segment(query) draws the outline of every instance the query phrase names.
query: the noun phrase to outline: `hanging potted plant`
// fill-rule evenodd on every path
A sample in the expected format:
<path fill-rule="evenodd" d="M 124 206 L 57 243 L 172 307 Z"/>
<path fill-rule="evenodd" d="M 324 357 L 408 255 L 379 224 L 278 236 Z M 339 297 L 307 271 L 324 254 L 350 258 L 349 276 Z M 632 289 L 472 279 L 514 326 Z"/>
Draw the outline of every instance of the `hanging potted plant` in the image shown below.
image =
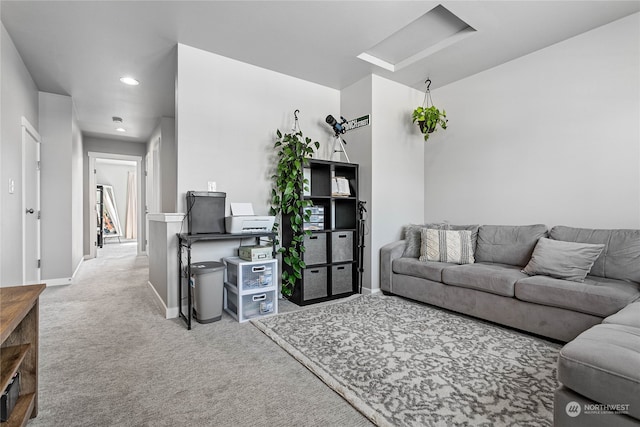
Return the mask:
<path fill-rule="evenodd" d="M 431 133 L 437 130 L 438 125 L 443 129 L 447 129 L 447 122 L 446 113 L 444 109 L 441 110 L 434 106 L 432 101 L 429 87 L 431 83 L 430 79 L 426 79 L 427 87 L 425 94 L 425 98 L 422 106 L 417 107 L 413 112 L 412 115 L 413 122 L 418 124 L 422 133 L 424 136 L 424 140 L 427 141 Z"/>
<path fill-rule="evenodd" d="M 304 168 L 308 163 L 308 159 L 319 147 L 319 142 L 312 142 L 310 138 L 304 137 L 301 131 L 295 129 L 290 133 L 283 134 L 277 129 L 277 139 L 273 147 L 277 149 L 278 160 L 275 173 L 272 177 L 275 183 L 272 191 L 270 215 L 280 215 L 280 220 L 283 224 L 283 234 L 287 233 L 287 238 L 281 239 L 286 243 L 278 251 L 282 256 L 283 263 L 282 282 L 282 294 L 287 297 L 292 295 L 297 280 L 302 280 L 302 271 L 306 266 L 303 260 L 304 246 L 304 238 L 312 232 L 304 230 L 303 223 L 309 221 L 310 212 L 307 208 L 313 205 L 312 201 L 304 198 L 304 191 L 308 189 L 309 182 L 304 177 Z M 274 233 L 278 231 L 279 224 L 275 224 Z"/>

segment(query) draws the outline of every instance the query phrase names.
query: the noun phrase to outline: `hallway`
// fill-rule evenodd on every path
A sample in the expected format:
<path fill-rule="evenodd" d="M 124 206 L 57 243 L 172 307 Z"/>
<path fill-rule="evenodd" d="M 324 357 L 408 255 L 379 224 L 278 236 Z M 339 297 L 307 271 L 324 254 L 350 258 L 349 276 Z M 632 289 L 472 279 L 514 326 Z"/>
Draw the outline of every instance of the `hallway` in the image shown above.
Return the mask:
<path fill-rule="evenodd" d="M 364 417 L 250 323 L 240 324 L 224 313 L 221 321 L 204 325 L 196 323 L 191 331 L 187 331 L 181 319 L 166 320 L 148 284 L 147 256 L 136 256 L 136 243 L 106 244 L 97 258 L 83 262 L 73 285 L 46 288 L 40 299 L 39 413 L 29 426 L 214 426 L 218 425 L 253 426 L 324 426 L 331 425 L 352 426 L 371 425 Z"/>

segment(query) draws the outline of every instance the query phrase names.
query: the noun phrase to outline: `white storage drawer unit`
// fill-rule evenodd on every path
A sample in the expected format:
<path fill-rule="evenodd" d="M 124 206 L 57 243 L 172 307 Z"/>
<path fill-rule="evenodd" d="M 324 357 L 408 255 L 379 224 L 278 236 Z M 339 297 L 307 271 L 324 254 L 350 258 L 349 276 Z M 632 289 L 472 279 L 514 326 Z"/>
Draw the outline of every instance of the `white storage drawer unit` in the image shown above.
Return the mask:
<path fill-rule="evenodd" d="M 224 309 L 241 323 L 254 318 L 277 313 L 277 292 L 275 289 L 242 295 L 238 295 L 237 288 L 226 282 L 224 290 Z"/>
<path fill-rule="evenodd" d="M 242 322 L 259 317 L 278 313 L 278 268 L 276 259 L 256 261 L 246 261 L 236 257 L 230 257 L 223 260 L 226 266 L 226 278 L 223 295 L 223 309 L 237 320 Z"/>
<path fill-rule="evenodd" d="M 238 257 L 224 258 L 224 262 L 227 266 L 227 282 L 243 290 L 258 289 L 272 286 L 277 284 L 277 259 L 254 261 L 245 261 Z"/>

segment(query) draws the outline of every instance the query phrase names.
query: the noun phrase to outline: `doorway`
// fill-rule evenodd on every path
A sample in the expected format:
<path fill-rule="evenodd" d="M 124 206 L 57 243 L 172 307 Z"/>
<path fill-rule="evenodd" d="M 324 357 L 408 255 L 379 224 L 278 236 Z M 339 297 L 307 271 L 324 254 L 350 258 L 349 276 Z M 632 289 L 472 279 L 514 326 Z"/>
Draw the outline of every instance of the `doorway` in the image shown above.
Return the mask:
<path fill-rule="evenodd" d="M 144 212 L 141 192 L 142 170 L 142 157 L 105 153 L 89 152 L 89 191 L 91 244 L 90 249 L 90 257 L 95 258 L 98 254 L 97 249 L 105 244 L 130 242 L 134 241 L 137 245 L 137 255 L 145 253 L 145 233 L 141 226 Z"/>

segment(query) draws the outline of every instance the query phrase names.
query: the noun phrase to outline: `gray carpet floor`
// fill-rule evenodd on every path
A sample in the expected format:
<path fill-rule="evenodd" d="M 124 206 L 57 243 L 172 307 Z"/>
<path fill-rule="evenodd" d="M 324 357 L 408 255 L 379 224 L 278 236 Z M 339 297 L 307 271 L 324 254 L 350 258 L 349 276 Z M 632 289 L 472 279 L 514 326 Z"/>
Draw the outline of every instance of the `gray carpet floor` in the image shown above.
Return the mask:
<path fill-rule="evenodd" d="M 166 320 L 148 285 L 148 258 L 136 256 L 136 243 L 110 243 L 98 251 L 98 258 L 83 262 L 73 285 L 46 288 L 40 299 L 39 413 L 29 426 L 342 426 L 370 426 L 370 422 L 260 331 L 249 323 L 239 324 L 225 313 L 220 321 L 205 325 L 197 324 L 188 332 L 181 319 Z M 281 311 L 297 310 L 296 306 L 285 301 L 281 305 Z"/>

